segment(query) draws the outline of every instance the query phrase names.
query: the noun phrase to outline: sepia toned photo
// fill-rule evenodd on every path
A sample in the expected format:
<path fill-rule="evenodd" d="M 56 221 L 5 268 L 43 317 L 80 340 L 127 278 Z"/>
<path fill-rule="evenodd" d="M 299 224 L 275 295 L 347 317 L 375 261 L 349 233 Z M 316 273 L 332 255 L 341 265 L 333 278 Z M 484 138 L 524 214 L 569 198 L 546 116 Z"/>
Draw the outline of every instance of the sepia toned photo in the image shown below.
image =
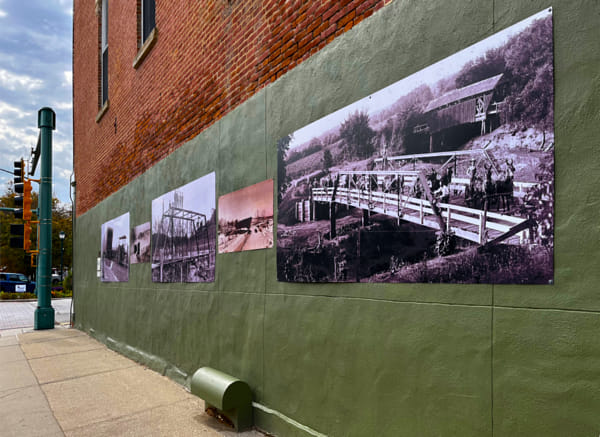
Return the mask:
<path fill-rule="evenodd" d="M 129 278 L 129 213 L 127 213 L 105 223 L 101 227 L 101 282 L 127 282 Z"/>
<path fill-rule="evenodd" d="M 554 276 L 554 138 L 553 39 L 552 12 L 550 8 L 290 134 L 278 140 L 278 190 L 277 260 L 278 280 L 288 282 L 394 282 L 551 284 Z"/>
<path fill-rule="evenodd" d="M 218 234 L 218 247 L 219 253 L 227 253 L 269 248 L 273 246 L 273 180 L 271 179 L 219 197 L 218 214 L 219 219 Z"/>
<path fill-rule="evenodd" d="M 213 282 L 215 275 L 215 265 L 216 243 L 215 173 L 213 172 L 161 196 L 152 201 L 152 281 L 157 282 Z"/>
<path fill-rule="evenodd" d="M 151 258 L 150 248 L 151 234 L 151 229 L 150 222 L 147 222 L 138 226 L 131 228 L 131 234 L 130 239 L 131 243 L 130 264 L 143 263 L 149 263 Z"/>

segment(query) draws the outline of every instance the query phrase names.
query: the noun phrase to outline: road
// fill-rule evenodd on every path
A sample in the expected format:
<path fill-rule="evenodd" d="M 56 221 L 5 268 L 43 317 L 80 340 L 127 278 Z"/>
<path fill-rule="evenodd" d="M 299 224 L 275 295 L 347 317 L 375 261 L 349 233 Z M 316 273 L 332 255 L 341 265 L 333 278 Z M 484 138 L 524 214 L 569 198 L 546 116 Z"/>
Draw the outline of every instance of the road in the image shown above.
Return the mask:
<path fill-rule="evenodd" d="M 223 235 L 219 237 L 219 252 L 222 253 L 239 252 L 239 251 L 269 248 L 273 246 L 273 232 L 272 221 L 267 226 L 263 225 L 261 226 L 255 225 L 251 227 L 248 233 L 245 232 L 240 234 L 225 236 Z"/>
<path fill-rule="evenodd" d="M 103 280 L 107 282 L 124 282 L 128 281 L 128 268 L 108 259 L 104 259 L 104 266 L 103 273 L 104 277 Z"/>
<path fill-rule="evenodd" d="M 37 306 L 37 301 L 0 301 L 0 330 L 20 328 L 34 327 L 34 313 Z M 70 315 L 71 297 L 64 299 L 53 299 L 51 304 L 55 311 L 55 323 L 69 323 L 70 319 Z"/>

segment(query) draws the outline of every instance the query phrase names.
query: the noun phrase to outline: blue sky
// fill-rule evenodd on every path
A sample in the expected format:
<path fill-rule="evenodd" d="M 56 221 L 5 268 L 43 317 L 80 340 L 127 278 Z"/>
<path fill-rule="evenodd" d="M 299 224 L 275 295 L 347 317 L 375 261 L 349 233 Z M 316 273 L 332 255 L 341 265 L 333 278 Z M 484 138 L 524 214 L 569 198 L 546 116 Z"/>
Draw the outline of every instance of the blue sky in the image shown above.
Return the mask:
<path fill-rule="evenodd" d="M 31 148 L 35 146 L 37 139 L 37 110 L 48 105 L 56 112 L 57 128 L 54 132 L 53 155 L 53 193 L 62 202 L 69 202 L 69 181 L 72 171 L 72 0 L 0 0 L 0 168 L 12 171 L 13 161 L 22 158 L 29 159 Z M 5 193 L 8 181 L 13 177 L 0 171 L 0 192 Z M 38 166 L 35 176 L 40 176 Z"/>

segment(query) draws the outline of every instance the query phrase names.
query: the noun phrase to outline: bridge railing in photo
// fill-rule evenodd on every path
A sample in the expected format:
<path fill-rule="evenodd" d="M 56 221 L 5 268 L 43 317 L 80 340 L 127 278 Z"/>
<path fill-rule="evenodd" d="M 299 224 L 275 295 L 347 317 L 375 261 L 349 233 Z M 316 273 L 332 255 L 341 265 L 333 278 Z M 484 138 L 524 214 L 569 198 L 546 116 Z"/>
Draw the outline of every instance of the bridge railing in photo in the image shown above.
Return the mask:
<path fill-rule="evenodd" d="M 386 215 L 431 228 L 440 231 L 440 227 L 431 204 L 428 200 L 409 196 L 386 192 L 338 187 L 334 202 Z M 511 216 L 447 203 L 438 203 L 437 205 L 446 224 L 446 231 L 453 231 L 457 236 L 479 244 L 483 244 L 508 232 L 515 226 L 525 222 L 524 218 Z M 312 202 L 332 202 L 334 187 L 313 188 L 312 193 Z M 529 231 L 525 229 L 515 234 L 521 244 L 529 239 Z"/>

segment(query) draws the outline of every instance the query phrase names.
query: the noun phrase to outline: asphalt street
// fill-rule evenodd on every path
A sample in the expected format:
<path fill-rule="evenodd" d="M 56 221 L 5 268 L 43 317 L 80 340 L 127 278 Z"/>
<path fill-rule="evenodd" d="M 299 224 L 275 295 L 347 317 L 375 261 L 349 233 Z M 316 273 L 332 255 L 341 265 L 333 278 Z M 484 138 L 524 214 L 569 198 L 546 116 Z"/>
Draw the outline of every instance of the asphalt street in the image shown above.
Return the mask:
<path fill-rule="evenodd" d="M 0 330 L 20 328 L 34 327 L 34 313 L 37 306 L 37 301 L 0 301 Z M 62 324 L 68 324 L 70 320 L 71 297 L 64 299 L 52 299 L 51 305 L 55 310 L 55 323 Z"/>

